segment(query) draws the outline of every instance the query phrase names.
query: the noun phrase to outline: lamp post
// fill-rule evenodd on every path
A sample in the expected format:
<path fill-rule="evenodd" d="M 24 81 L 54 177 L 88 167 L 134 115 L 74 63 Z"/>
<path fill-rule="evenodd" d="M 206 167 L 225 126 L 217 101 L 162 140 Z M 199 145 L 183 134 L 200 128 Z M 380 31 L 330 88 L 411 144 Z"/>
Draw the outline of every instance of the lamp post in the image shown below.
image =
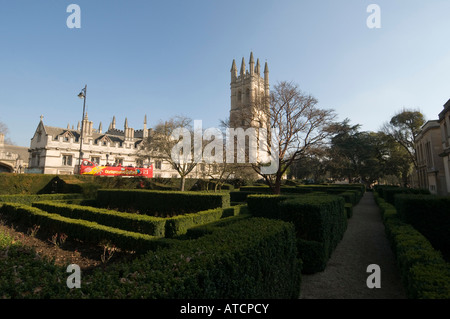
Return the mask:
<path fill-rule="evenodd" d="M 87 85 L 85 85 L 85 86 L 78 95 L 79 98 L 84 100 L 83 105 L 83 111 L 81 124 L 80 147 L 79 153 L 78 170 L 79 175 L 81 172 L 82 151 L 83 137 L 84 126 L 83 123 L 84 123 L 85 111 L 86 97 Z"/>

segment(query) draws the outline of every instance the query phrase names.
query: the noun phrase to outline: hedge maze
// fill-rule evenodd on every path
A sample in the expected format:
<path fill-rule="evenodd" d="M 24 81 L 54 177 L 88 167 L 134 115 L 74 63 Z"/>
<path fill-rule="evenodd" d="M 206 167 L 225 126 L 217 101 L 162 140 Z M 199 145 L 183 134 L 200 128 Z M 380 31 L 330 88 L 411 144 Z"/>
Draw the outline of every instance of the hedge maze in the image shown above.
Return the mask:
<path fill-rule="evenodd" d="M 132 261 L 112 263 L 105 268 L 101 267 L 83 276 L 81 289 L 61 289 L 67 275 L 62 268 L 47 261 L 24 262 L 23 258 L 34 258 L 32 253 L 22 254 L 20 260 L 31 267 L 30 272 L 48 271 L 53 275 L 43 276 L 48 280 L 45 291 L 41 290 L 29 297 L 62 298 L 293 298 L 299 298 L 302 273 L 312 273 L 324 270 L 331 254 L 343 236 L 347 226 L 347 219 L 352 217 L 352 207 L 359 202 L 366 189 L 361 185 L 326 185 L 306 186 L 283 186 L 281 195 L 270 195 L 267 187 L 242 187 L 237 191 L 211 192 L 191 191 L 187 192 L 132 189 L 97 189 L 95 197 L 86 198 L 83 194 L 46 194 L 0 195 L 0 217 L 7 222 L 29 226 L 38 225 L 48 233 L 63 232 L 71 238 L 93 245 L 106 241 L 123 250 L 134 252 Z M 11 284 L 11 278 L 6 275 L 12 271 L 13 260 L 0 258 L 0 267 L 6 271 L 0 277 L 0 290 L 6 298 L 23 297 L 23 286 Z M 0 249 L 11 249 L 11 256 L 17 256 L 12 252 L 19 248 L 4 244 Z M 54 283 L 56 275 L 60 284 Z"/>
<path fill-rule="evenodd" d="M 414 190 L 407 188 L 379 186 L 375 188 L 375 199 L 381 210 L 387 235 L 395 255 L 401 276 L 408 298 L 415 299 L 450 299 L 450 231 L 450 206 L 449 197 L 430 195 L 427 190 Z"/>

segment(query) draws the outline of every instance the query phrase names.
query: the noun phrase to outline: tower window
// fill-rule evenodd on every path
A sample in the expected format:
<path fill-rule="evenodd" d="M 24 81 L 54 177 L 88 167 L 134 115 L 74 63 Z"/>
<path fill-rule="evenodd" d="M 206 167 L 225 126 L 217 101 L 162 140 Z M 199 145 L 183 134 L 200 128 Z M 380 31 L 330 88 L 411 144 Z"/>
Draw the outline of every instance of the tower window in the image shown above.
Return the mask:
<path fill-rule="evenodd" d="M 238 91 L 238 97 L 237 95 L 238 101 L 240 101 L 242 100 L 242 92 L 240 91 Z"/>

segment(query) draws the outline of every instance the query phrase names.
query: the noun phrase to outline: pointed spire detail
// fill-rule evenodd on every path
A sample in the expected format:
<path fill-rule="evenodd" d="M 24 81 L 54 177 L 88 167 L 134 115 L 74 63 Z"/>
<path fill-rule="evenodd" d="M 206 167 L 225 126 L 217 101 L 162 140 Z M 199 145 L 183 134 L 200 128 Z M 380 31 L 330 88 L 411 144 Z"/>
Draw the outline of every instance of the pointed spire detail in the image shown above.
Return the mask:
<path fill-rule="evenodd" d="M 232 66 L 230 72 L 235 73 L 233 72 L 237 72 L 237 69 L 235 59 L 233 59 Z"/>
<path fill-rule="evenodd" d="M 245 60 L 243 56 L 241 64 L 240 74 L 243 75 L 245 74 L 245 68 L 246 70 L 245 64 Z"/>
<path fill-rule="evenodd" d="M 144 120 L 144 124 L 147 124 L 147 117 L 145 114 Z"/>
<path fill-rule="evenodd" d="M 127 118 L 125 118 L 125 122 L 124 127 L 127 128 L 128 128 L 128 123 Z"/>
<path fill-rule="evenodd" d="M 250 74 L 252 74 L 253 76 L 255 69 L 255 63 L 253 55 L 253 52 L 251 52 L 250 57 L 249 68 Z"/>
<path fill-rule="evenodd" d="M 99 124 L 98 133 L 100 133 L 101 135 L 102 131 L 102 123 L 100 122 Z"/>
<path fill-rule="evenodd" d="M 264 73 L 269 73 L 268 64 L 266 61 L 265 64 Z"/>
<path fill-rule="evenodd" d="M 259 59 L 258 57 L 255 69 L 255 73 L 259 75 L 260 73 L 260 64 Z"/>

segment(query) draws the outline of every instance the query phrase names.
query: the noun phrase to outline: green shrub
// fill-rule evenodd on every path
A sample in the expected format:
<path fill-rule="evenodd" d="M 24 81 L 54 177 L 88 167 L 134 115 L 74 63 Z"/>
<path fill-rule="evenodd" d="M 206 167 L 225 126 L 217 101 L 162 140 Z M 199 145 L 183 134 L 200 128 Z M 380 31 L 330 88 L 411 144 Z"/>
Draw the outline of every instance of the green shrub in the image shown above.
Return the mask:
<path fill-rule="evenodd" d="M 388 188 L 383 188 L 383 194 L 382 196 L 385 201 L 391 204 L 395 205 L 395 196 L 398 194 L 413 194 L 417 195 L 422 194 L 429 195 L 430 193 L 428 189 L 415 189 L 411 188 L 391 187 L 386 187 Z"/>
<path fill-rule="evenodd" d="M 0 174 L 0 185 L 3 187 L 0 187 L 0 194 L 4 195 L 11 194 L 35 194 L 42 193 L 56 176 L 57 175 L 37 174 L 11 174 Z"/>
<path fill-rule="evenodd" d="M 435 249 L 425 237 L 411 225 L 403 222 L 397 213 L 394 206 L 386 202 L 376 193 L 375 198 L 382 212 L 387 236 L 390 242 L 397 261 L 403 285 L 405 287 L 408 298 L 413 299 L 449 299 L 450 295 L 450 269 L 449 265 L 443 258 L 441 253 Z"/>
<path fill-rule="evenodd" d="M 350 204 L 355 205 L 359 202 L 359 197 L 358 199 L 357 191 L 346 191 L 344 192 L 336 194 L 344 198 L 345 202 Z"/>
<path fill-rule="evenodd" d="M 210 210 L 195 213 L 178 216 L 166 219 L 165 228 L 165 236 L 169 238 L 175 237 L 181 235 L 186 234 L 187 230 L 198 225 L 201 225 L 218 220 L 223 217 L 224 211 L 223 207 Z"/>
<path fill-rule="evenodd" d="M 93 222 L 65 217 L 57 214 L 51 214 L 37 208 L 21 204 L 5 203 L 0 209 L 0 213 L 9 220 L 13 222 L 18 222 L 24 225 L 32 226 L 36 224 L 41 226 L 44 231 L 54 233 L 63 232 L 71 238 L 75 238 L 97 244 L 104 240 L 106 240 L 119 247 L 125 249 L 139 251 L 145 251 L 149 249 L 155 249 L 161 244 L 165 242 L 157 242 L 157 237 L 139 233 L 126 231 L 121 229 L 110 227 Z"/>
<path fill-rule="evenodd" d="M 230 194 L 230 201 L 233 202 L 245 202 L 247 198 L 248 195 L 255 194 L 254 192 L 248 191 L 231 191 Z"/>
<path fill-rule="evenodd" d="M 158 237 L 164 237 L 165 233 L 165 227 L 166 219 L 162 218 L 144 215 L 119 212 L 91 207 L 51 202 L 37 202 L 32 205 L 49 213 L 57 214 L 74 219 L 81 219 L 98 223 L 104 225 L 129 231 L 142 233 Z"/>
<path fill-rule="evenodd" d="M 19 244 L 8 246 L 4 251 L 0 246 L 0 270 L 0 298 L 5 299 L 38 299 L 52 299 L 64 297 L 68 291 L 65 281 L 68 275 L 65 267 L 56 266 L 53 261 L 41 256 L 33 249 L 28 248 Z"/>
<path fill-rule="evenodd" d="M 345 203 L 344 208 L 345 206 L 346 215 L 348 219 L 352 217 L 353 215 L 353 205 L 349 203 Z"/>
<path fill-rule="evenodd" d="M 123 210 L 129 209 L 138 211 L 142 214 L 153 215 L 156 213 L 160 214 L 179 215 L 217 208 L 224 208 L 230 206 L 230 197 L 229 193 L 210 193 L 188 192 L 156 191 L 142 190 L 99 190 L 97 196 L 97 203 L 99 207 Z"/>
<path fill-rule="evenodd" d="M 250 214 L 254 216 L 278 219 L 294 223 L 298 240 L 298 249 L 300 257 L 303 262 L 303 271 L 306 273 L 312 273 L 323 270 L 332 252 L 342 238 L 347 226 L 347 212 L 345 208 L 344 198 L 338 196 L 324 195 L 312 195 L 293 196 L 281 195 L 249 195 L 247 199 Z"/>
<path fill-rule="evenodd" d="M 395 206 L 400 218 L 405 222 L 410 224 L 426 237 L 436 249 L 440 250 L 448 261 L 450 261 L 450 197 L 429 195 L 396 195 Z"/>
<path fill-rule="evenodd" d="M 291 224 L 280 221 L 257 218 L 248 218 L 223 227 L 218 227 L 211 233 L 194 240 L 175 241 L 171 249 L 163 249 L 145 254 L 129 263 L 112 264 L 106 271 L 99 269 L 83 280 L 91 283 L 71 292 L 71 298 L 120 298 L 189 299 L 295 299 L 299 297 L 301 274 L 300 262 L 296 257 L 295 230 Z"/>
<path fill-rule="evenodd" d="M 21 204 L 31 205 L 34 202 L 40 201 L 57 200 L 82 200 L 81 194 L 21 194 L 19 195 L 0 195 L 0 202 L 20 203 Z"/>
<path fill-rule="evenodd" d="M 255 194 L 247 196 L 247 200 L 248 208 L 251 214 L 256 217 L 275 218 L 279 218 L 279 203 L 287 199 L 288 197 L 284 195 L 268 195 Z"/>
<path fill-rule="evenodd" d="M 296 230 L 297 238 L 300 239 L 298 249 L 300 257 L 303 261 L 303 269 L 305 273 L 312 273 L 324 270 L 328 260 L 337 245 L 342 238 L 347 227 L 347 215 L 345 211 L 343 198 L 338 196 L 315 196 L 311 195 L 292 198 L 279 204 L 279 218 L 285 221 L 294 223 Z M 315 259 L 309 259 L 308 256 L 313 256 Z M 315 258 L 321 258 L 319 261 Z"/>

